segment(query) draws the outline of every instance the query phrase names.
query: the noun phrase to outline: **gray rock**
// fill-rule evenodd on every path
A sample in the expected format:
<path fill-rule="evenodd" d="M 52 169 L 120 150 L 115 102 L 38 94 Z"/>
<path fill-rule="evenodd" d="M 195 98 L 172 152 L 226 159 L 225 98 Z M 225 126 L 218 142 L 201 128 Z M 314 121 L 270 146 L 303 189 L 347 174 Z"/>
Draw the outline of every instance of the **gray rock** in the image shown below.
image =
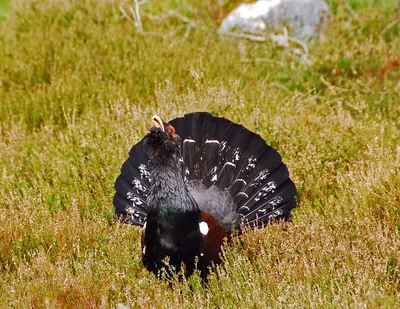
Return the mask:
<path fill-rule="evenodd" d="M 286 23 L 289 27 L 293 29 L 295 36 L 302 38 L 306 37 L 311 38 L 319 36 L 324 17 L 329 10 L 328 5 L 322 0 L 261 0 L 250 4 L 242 4 L 234 10 L 223 20 L 219 29 L 220 33 L 226 33 L 238 28 L 245 32 L 256 34 L 264 32 L 270 27 L 276 28 L 282 22 Z"/>

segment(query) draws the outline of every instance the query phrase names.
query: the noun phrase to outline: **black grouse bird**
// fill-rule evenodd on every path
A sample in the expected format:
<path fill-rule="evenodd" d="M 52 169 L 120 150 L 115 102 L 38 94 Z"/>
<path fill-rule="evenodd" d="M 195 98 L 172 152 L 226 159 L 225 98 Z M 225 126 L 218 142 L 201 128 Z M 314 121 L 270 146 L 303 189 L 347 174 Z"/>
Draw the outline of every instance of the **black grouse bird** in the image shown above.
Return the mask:
<path fill-rule="evenodd" d="M 148 134 L 130 150 L 129 157 L 122 166 L 121 173 L 115 184 L 116 193 L 113 202 L 118 218 L 125 223 L 142 226 L 142 259 L 146 268 L 156 274 L 165 267 L 165 258 L 169 257 L 169 266 L 178 271 L 184 262 L 187 276 L 192 274 L 195 268 L 195 260 L 203 278 L 207 276 L 210 265 L 220 262 L 219 253 L 225 237 L 229 238 L 233 231 L 238 230 L 244 225 L 261 227 L 276 219 L 290 219 L 290 212 L 296 205 L 295 197 L 296 187 L 289 177 L 289 172 L 277 151 L 266 144 L 260 136 L 233 122 L 204 112 L 190 113 L 167 123 L 155 115 L 152 120 L 152 126 Z"/>

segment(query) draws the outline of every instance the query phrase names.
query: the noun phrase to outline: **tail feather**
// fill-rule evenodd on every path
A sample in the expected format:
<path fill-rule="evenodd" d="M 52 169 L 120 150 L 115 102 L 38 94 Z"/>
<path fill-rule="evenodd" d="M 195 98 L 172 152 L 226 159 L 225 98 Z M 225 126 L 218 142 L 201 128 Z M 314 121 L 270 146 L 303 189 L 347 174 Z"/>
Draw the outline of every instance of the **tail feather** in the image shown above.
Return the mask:
<path fill-rule="evenodd" d="M 131 202 L 132 206 L 139 209 L 146 209 L 146 205 L 147 193 L 145 192 L 145 188 L 140 183 L 139 186 L 138 186 L 134 183 L 133 185 L 129 182 L 121 175 L 117 178 L 117 179 L 115 183 L 115 188 L 118 193 L 122 196 L 124 196 L 127 200 Z"/>
<path fill-rule="evenodd" d="M 138 166 L 134 166 L 136 165 L 130 160 L 132 159 L 127 159 L 124 163 L 121 169 L 121 174 L 126 180 L 134 185 L 137 183 L 141 192 L 146 192 L 149 190 L 150 186 L 150 173 L 147 168 L 147 166 L 143 163 Z M 145 190 L 142 190 L 141 187 L 145 187 Z"/>
<path fill-rule="evenodd" d="M 129 157 L 132 162 L 135 166 L 139 164 L 143 164 L 146 166 L 148 166 L 150 158 L 150 154 L 148 148 L 147 150 L 142 139 L 139 143 L 132 147 L 129 153 Z"/>
<path fill-rule="evenodd" d="M 290 218 L 290 212 L 296 205 L 295 197 L 296 187 L 289 177 L 289 173 L 278 152 L 267 144 L 260 136 L 235 123 L 223 118 L 214 117 L 208 113 L 194 113 L 169 121 L 181 138 L 182 160 L 186 178 L 193 196 L 202 197 L 198 199 L 199 207 L 218 218 L 227 218 L 231 220 L 236 216 L 235 228 L 239 228 L 242 221 L 255 226 L 260 226 L 274 219 L 282 219 L 286 220 Z M 128 160 L 123 164 L 120 175 L 115 183 L 116 193 L 114 200 L 117 214 L 123 214 L 127 223 L 138 225 L 143 225 L 147 211 L 146 199 L 150 185 L 149 156 L 141 141 L 131 149 Z M 211 203 L 212 199 L 221 201 L 221 194 L 226 197 L 226 203 Z M 233 226 L 231 222 L 223 222 L 226 226 Z"/>
<path fill-rule="evenodd" d="M 183 142 L 182 149 L 182 153 L 187 170 L 186 173 L 190 175 L 192 179 L 197 178 L 199 177 L 194 176 L 198 173 L 198 172 L 195 165 L 197 160 L 198 147 L 193 139 L 185 139 Z"/>
<path fill-rule="evenodd" d="M 225 190 L 231 185 L 234 179 L 234 175 L 236 167 L 236 164 L 235 164 L 231 162 L 225 162 L 221 169 L 216 181 L 215 180 L 215 185 L 220 189 L 224 191 Z"/>
<path fill-rule="evenodd" d="M 187 167 L 188 181 L 200 180 L 205 187 L 217 186 L 221 191 L 228 190 L 233 198 L 238 214 L 248 222 L 253 223 L 257 216 L 261 223 L 267 223 L 274 218 L 281 219 L 289 219 L 290 211 L 295 205 L 295 199 L 296 189 L 289 177 L 289 173 L 278 152 L 267 144 L 260 136 L 248 130 L 242 126 L 231 122 L 223 118 L 213 117 L 207 113 L 193 113 L 169 122 L 176 128 L 181 128 L 180 134 L 183 146 L 183 159 Z M 236 227 L 240 226 L 237 220 Z"/>
<path fill-rule="evenodd" d="M 182 118 L 178 118 L 170 122 L 173 125 L 180 136 L 182 140 L 183 157 L 190 174 L 190 178 L 194 180 L 201 180 L 204 176 L 203 163 L 205 158 L 203 154 L 206 144 L 207 136 L 209 131 L 213 132 L 216 126 L 216 122 L 210 114 L 194 113 L 192 114 L 186 115 Z M 180 132 L 176 129 L 180 127 Z"/>
<path fill-rule="evenodd" d="M 261 226 L 269 223 L 274 220 L 281 220 L 281 219 L 285 221 L 290 220 L 291 216 L 290 210 L 296 207 L 296 201 L 290 198 L 287 202 L 283 202 L 277 207 L 272 211 L 266 211 L 263 213 L 261 212 L 250 218 L 247 215 L 245 218 L 245 224 L 252 226 L 263 227 Z"/>
<path fill-rule="evenodd" d="M 290 210 L 296 205 L 291 203 L 291 202 L 296 191 L 294 184 L 290 181 L 287 181 L 281 185 L 278 191 L 273 192 L 269 194 L 262 199 L 256 201 L 253 199 L 250 201 L 256 204 L 250 205 L 252 204 L 244 204 L 238 209 L 238 213 L 243 214 L 247 223 L 252 223 L 257 220 L 261 222 L 267 223 L 272 220 L 278 218 L 286 218 L 290 212 Z M 294 206 L 290 208 L 287 206 L 293 206 Z"/>
<path fill-rule="evenodd" d="M 147 212 L 147 206 L 146 202 L 151 180 L 148 168 L 149 157 L 148 152 L 144 149 L 142 141 L 141 141 L 130 149 L 129 158 L 124 163 L 121 168 L 121 173 L 116 180 L 114 188 L 115 186 L 116 193 L 114 197 L 113 203 L 116 210 L 116 215 L 121 221 L 125 223 L 143 226 L 146 220 Z"/>
<path fill-rule="evenodd" d="M 228 190 L 232 196 L 234 196 L 241 192 L 245 188 L 246 184 L 246 182 L 242 179 L 237 179 L 233 181 Z"/>
<path fill-rule="evenodd" d="M 202 172 L 200 176 L 203 182 L 206 187 L 210 187 L 212 184 L 212 179 L 213 175 L 216 171 L 215 167 L 218 165 L 218 153 L 220 145 L 219 141 L 215 140 L 206 140 L 204 144 L 203 150 L 202 154 L 200 158 L 200 169 Z"/>
<path fill-rule="evenodd" d="M 122 196 L 118 193 L 115 193 L 113 203 L 116 209 L 115 212 L 116 217 L 122 222 L 124 223 L 136 225 L 143 226 L 146 220 L 147 214 L 147 210 L 137 206 L 133 206 L 133 205 L 126 197 Z"/>
<path fill-rule="evenodd" d="M 287 168 L 284 164 L 280 164 L 278 168 L 274 169 L 272 173 L 264 172 L 265 170 L 261 171 L 255 179 L 253 179 L 244 191 L 249 197 L 247 201 L 242 205 L 248 207 L 251 209 L 255 206 L 250 207 L 251 203 L 261 201 L 268 197 L 272 193 L 276 191 L 276 189 L 280 187 L 282 183 L 288 179 L 289 175 Z"/>

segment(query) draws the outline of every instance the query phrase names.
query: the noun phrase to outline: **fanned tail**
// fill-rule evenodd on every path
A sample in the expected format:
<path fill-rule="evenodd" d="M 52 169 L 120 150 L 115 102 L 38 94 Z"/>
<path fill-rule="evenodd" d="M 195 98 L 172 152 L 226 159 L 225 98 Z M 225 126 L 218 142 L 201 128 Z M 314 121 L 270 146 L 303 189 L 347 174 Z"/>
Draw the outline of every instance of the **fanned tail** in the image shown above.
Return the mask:
<path fill-rule="evenodd" d="M 239 228 L 242 222 L 255 226 L 261 226 L 275 219 L 289 220 L 290 212 L 296 205 L 295 197 L 296 187 L 289 177 L 289 173 L 278 152 L 266 144 L 264 140 L 258 135 L 237 124 L 223 118 L 215 117 L 208 113 L 194 113 L 175 119 L 170 122 L 176 129 L 182 140 L 183 157 L 186 167 L 186 176 L 189 182 L 196 184 L 191 186 L 191 190 L 195 197 L 201 193 L 208 193 L 208 198 L 201 197 L 199 206 L 219 219 L 226 228 L 232 222 L 224 222 L 225 218 L 232 220 L 234 210 L 234 227 Z M 227 191 L 233 200 L 226 196 L 224 206 L 219 199 L 217 206 L 212 200 L 219 198 L 213 194 L 212 186 L 218 188 L 217 195 Z M 205 187 L 207 191 L 198 184 L 200 183 Z"/>
<path fill-rule="evenodd" d="M 148 167 L 149 163 L 149 156 L 143 145 L 143 140 L 133 146 L 129 153 L 129 157 L 122 166 L 120 174 L 115 183 L 115 189 L 116 191 L 113 202 L 116 215 L 122 222 L 135 225 L 143 226 L 146 220 L 148 210 L 146 202 L 151 180 L 150 176 L 150 172 Z"/>
<path fill-rule="evenodd" d="M 275 219 L 289 220 L 290 212 L 296 205 L 295 197 L 296 187 L 289 177 L 289 173 L 278 152 L 267 144 L 259 135 L 251 132 L 242 126 L 223 118 L 215 117 L 208 113 L 200 112 L 186 115 L 168 122 L 175 128 L 176 132 L 181 138 L 181 143 L 182 162 L 189 189 L 202 210 L 216 217 L 226 229 L 232 228 L 232 221 L 235 229 L 239 229 L 242 222 L 259 227 Z M 146 200 L 150 186 L 149 156 L 143 145 L 143 140 L 132 147 L 127 159 L 121 169 L 121 174 L 117 179 L 115 185 L 116 192 L 113 203 L 116 209 L 116 214 L 125 223 L 143 226 L 146 220 L 147 210 Z"/>

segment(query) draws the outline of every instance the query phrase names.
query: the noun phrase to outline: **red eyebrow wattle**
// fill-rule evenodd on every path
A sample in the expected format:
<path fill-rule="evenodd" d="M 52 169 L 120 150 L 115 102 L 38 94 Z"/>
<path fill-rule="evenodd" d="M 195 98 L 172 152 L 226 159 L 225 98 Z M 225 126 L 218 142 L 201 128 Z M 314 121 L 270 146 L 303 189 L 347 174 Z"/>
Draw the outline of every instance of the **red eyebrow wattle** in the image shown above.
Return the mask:
<path fill-rule="evenodd" d="M 175 134 L 175 128 L 174 127 L 170 125 L 168 128 L 169 132 L 174 136 Z"/>

